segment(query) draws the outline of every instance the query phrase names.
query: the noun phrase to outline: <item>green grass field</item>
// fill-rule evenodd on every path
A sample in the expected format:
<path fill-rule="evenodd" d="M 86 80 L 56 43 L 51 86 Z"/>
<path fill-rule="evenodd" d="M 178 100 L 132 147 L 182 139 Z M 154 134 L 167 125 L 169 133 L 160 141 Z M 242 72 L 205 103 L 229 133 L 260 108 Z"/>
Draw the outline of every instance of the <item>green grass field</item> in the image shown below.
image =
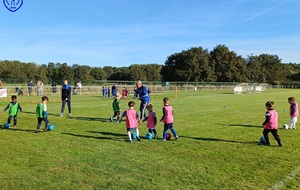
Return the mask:
<path fill-rule="evenodd" d="M 41 97 L 17 97 L 24 113 L 19 115 L 17 129 L 0 129 L 0 189 L 271 189 L 300 189 L 300 183 L 300 139 L 300 123 L 297 130 L 278 130 L 284 146 L 280 148 L 270 133 L 271 146 L 261 146 L 259 140 L 262 135 L 262 124 L 266 110 L 264 105 L 267 100 L 273 100 L 279 116 L 279 127 L 284 123 L 289 124 L 289 105 L 286 98 L 293 95 L 300 103 L 300 90 L 269 89 L 264 93 L 234 95 L 231 91 L 189 92 L 179 92 L 177 99 L 174 93 L 166 93 L 153 96 L 151 101 L 157 114 L 159 120 L 162 115 L 162 100 L 165 96 L 169 97 L 174 110 L 175 118 L 174 125 L 180 140 L 162 141 L 163 124 L 159 123 L 157 127 L 159 134 L 159 140 L 148 140 L 144 137 L 147 132 L 146 123 L 139 125 L 142 141 L 126 142 L 127 138 L 125 123 L 111 123 L 108 119 L 113 113 L 111 106 L 113 100 L 103 98 L 99 95 L 77 95 L 72 97 L 72 117 L 59 117 L 61 103 L 59 95 L 49 95 L 48 111 L 50 123 L 55 125 L 55 130 L 50 132 L 34 133 L 36 126 L 35 108 Z M 9 97 L 0 99 L 0 106 L 3 110 L 11 99 Z M 0 114 L 1 128 L 7 119 L 7 112 Z M 122 111 L 127 109 L 128 100 L 121 100 Z M 136 111 L 140 103 L 136 99 Z"/>

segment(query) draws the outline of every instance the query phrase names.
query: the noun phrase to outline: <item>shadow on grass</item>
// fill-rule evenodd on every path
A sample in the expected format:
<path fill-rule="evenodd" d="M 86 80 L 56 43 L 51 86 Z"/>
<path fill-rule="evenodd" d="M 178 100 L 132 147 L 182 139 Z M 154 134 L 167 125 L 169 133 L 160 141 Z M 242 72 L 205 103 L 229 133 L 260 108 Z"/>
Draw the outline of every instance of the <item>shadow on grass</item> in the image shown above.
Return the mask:
<path fill-rule="evenodd" d="M 244 124 L 229 124 L 229 125 L 230 126 L 241 127 L 247 127 L 260 128 L 264 128 L 261 126 L 256 125 Z M 228 125 L 228 124 L 224 124 L 224 125 L 228 126 Z"/>
<path fill-rule="evenodd" d="M 29 129 L 15 128 L 12 127 L 7 129 L 2 126 L 4 125 L 0 125 L 0 129 L 5 130 L 17 131 L 26 132 L 35 133 L 36 130 L 35 129 L 31 130 Z"/>
<path fill-rule="evenodd" d="M 181 136 L 179 136 L 185 138 L 189 138 L 197 140 L 208 141 L 223 142 L 233 143 L 246 144 L 252 144 L 261 145 L 261 143 L 257 141 L 238 141 L 230 140 L 215 138 L 198 137 L 197 137 Z"/>
<path fill-rule="evenodd" d="M 111 140 L 114 138 L 108 137 L 100 137 L 85 135 L 70 133 L 63 133 L 61 134 L 72 136 L 84 138 L 101 139 L 99 140 Z"/>
<path fill-rule="evenodd" d="M 31 114 L 36 115 L 36 112 L 32 112 L 24 111 L 21 113 L 27 114 Z M 56 114 L 48 113 L 48 115 L 57 116 L 59 116 L 59 114 Z"/>
<path fill-rule="evenodd" d="M 69 117 L 66 118 L 70 119 L 82 120 L 89 121 L 97 121 L 106 122 L 110 122 L 109 118 L 99 118 L 85 117 L 76 117 L 73 116 Z"/>
<path fill-rule="evenodd" d="M 119 137 L 125 137 L 128 136 L 124 133 L 125 134 L 121 133 L 118 133 L 108 132 L 94 131 L 88 131 L 86 132 L 93 133 L 98 133 L 104 135 L 114 136 Z"/>
<path fill-rule="evenodd" d="M 84 117 L 68 116 L 66 114 L 66 118 L 71 119 L 83 120 L 88 121 L 97 121 L 106 122 L 110 122 L 110 119 L 108 118 L 100 118 Z M 54 114 L 48 113 L 48 115 L 60 117 L 62 117 L 58 114 Z M 25 112 L 27 111 L 24 112 L 22 113 L 31 114 L 37 115 L 36 114 L 35 112 L 27 112 L 29 111 Z"/>

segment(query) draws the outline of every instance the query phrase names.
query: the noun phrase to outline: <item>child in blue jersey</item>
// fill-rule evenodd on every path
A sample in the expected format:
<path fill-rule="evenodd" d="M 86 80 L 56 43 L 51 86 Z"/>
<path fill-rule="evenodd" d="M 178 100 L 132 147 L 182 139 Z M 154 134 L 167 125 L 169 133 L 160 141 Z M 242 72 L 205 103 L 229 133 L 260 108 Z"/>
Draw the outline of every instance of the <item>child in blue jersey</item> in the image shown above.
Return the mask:
<path fill-rule="evenodd" d="M 163 100 L 164 107 L 163 108 L 163 115 L 160 121 L 165 123 L 164 124 L 163 139 L 165 142 L 166 138 L 167 130 L 169 130 L 170 129 L 175 137 L 176 141 L 178 138 L 178 136 L 173 126 L 174 117 L 173 110 L 172 106 L 169 105 L 169 98 L 165 97 Z"/>
<path fill-rule="evenodd" d="M 48 101 L 49 101 L 47 96 L 43 96 L 42 98 L 42 102 L 37 105 L 36 109 L 36 113 L 38 122 L 37 126 L 36 133 L 40 132 L 40 128 L 43 120 L 45 122 L 45 126 L 44 131 L 47 132 L 48 130 L 48 125 L 49 123 L 48 118 L 47 105 Z"/>
<path fill-rule="evenodd" d="M 117 123 L 119 122 L 120 116 L 120 110 L 121 112 L 120 106 L 120 102 L 119 100 L 121 97 L 120 93 L 119 95 L 118 93 L 116 97 L 115 95 L 115 98 L 112 104 L 113 109 L 114 113 L 114 114 L 110 119 L 111 122 L 113 122 L 114 117 L 118 116 L 117 117 Z"/>
<path fill-rule="evenodd" d="M 17 123 L 17 116 L 20 110 L 20 113 L 22 113 L 22 109 L 20 105 L 17 101 L 17 97 L 16 95 L 12 95 L 11 98 L 12 101 L 10 102 L 2 112 L 6 112 L 4 111 L 8 110 L 8 115 L 9 115 L 7 120 L 7 124 L 8 123 L 10 124 L 12 117 L 14 120 L 14 125 L 12 126 L 16 127 Z"/>

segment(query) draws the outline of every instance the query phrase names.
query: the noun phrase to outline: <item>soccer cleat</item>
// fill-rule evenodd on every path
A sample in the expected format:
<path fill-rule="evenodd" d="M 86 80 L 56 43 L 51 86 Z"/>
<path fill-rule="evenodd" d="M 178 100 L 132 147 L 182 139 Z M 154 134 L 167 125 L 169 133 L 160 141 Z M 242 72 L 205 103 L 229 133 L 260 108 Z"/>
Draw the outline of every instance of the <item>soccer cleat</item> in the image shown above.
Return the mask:
<path fill-rule="evenodd" d="M 138 136 L 136 137 L 138 141 L 141 141 L 140 137 Z"/>
<path fill-rule="evenodd" d="M 71 112 L 70 114 L 69 112 L 68 116 L 72 116 Z"/>
<path fill-rule="evenodd" d="M 35 133 L 39 133 L 40 131 L 38 128 L 35 132 Z"/>
<path fill-rule="evenodd" d="M 63 116 L 63 114 L 59 114 L 59 116 Z"/>
<path fill-rule="evenodd" d="M 113 122 L 113 117 L 110 117 L 110 121 Z"/>
<path fill-rule="evenodd" d="M 177 139 L 179 138 L 176 134 L 175 139 L 175 140 L 179 140 Z"/>

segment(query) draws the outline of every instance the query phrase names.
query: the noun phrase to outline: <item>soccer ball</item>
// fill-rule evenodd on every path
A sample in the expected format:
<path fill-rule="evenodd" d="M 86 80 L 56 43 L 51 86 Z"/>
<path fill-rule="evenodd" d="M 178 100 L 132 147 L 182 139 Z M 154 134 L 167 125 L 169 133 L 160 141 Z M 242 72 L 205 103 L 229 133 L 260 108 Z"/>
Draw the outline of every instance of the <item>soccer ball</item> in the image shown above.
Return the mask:
<path fill-rule="evenodd" d="M 261 136 L 260 141 L 260 142 L 264 144 L 265 143 L 266 143 L 264 136 Z"/>
<path fill-rule="evenodd" d="M 55 127 L 52 123 L 51 125 L 48 126 L 48 130 L 51 131 L 53 131 Z"/>
<path fill-rule="evenodd" d="M 137 138 L 137 134 L 138 133 L 134 132 L 132 134 L 132 139 L 136 139 Z"/>
<path fill-rule="evenodd" d="M 284 129 L 288 129 L 290 127 L 286 124 L 283 124 L 282 127 Z"/>
<path fill-rule="evenodd" d="M 150 140 L 153 138 L 152 132 L 151 134 L 149 131 L 146 135 L 146 138 Z"/>
<path fill-rule="evenodd" d="M 166 140 L 171 140 L 172 136 L 170 133 L 167 133 L 166 136 Z"/>
<path fill-rule="evenodd" d="M 4 123 L 3 127 L 6 129 L 9 129 L 10 128 L 10 124 L 8 123 Z"/>

